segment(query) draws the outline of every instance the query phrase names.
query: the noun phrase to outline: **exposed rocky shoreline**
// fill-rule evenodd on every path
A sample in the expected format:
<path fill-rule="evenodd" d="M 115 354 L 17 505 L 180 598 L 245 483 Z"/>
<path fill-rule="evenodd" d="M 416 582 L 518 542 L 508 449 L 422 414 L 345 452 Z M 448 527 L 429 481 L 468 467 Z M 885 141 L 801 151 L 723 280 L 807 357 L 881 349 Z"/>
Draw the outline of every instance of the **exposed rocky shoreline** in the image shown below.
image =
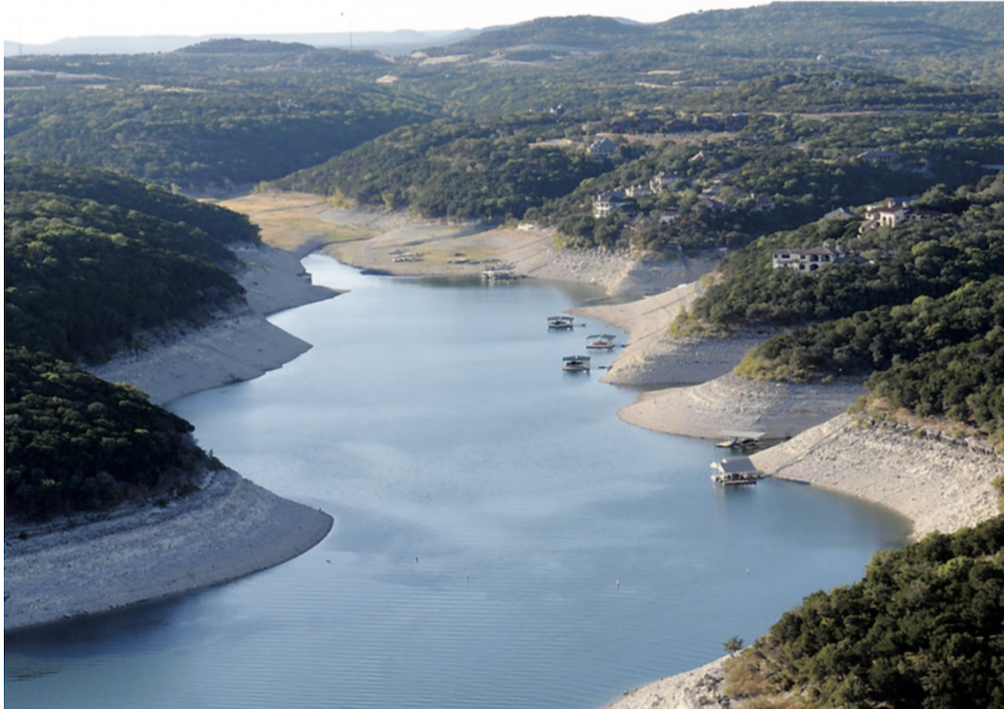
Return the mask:
<path fill-rule="evenodd" d="M 158 504 L 148 501 L 123 507 L 106 516 L 94 515 L 47 525 L 6 525 L 4 564 L 4 632 L 172 596 L 228 581 L 280 564 L 312 548 L 328 534 L 334 522 L 330 515 L 280 497 L 252 483 L 229 469 L 207 472 L 198 492 Z"/>

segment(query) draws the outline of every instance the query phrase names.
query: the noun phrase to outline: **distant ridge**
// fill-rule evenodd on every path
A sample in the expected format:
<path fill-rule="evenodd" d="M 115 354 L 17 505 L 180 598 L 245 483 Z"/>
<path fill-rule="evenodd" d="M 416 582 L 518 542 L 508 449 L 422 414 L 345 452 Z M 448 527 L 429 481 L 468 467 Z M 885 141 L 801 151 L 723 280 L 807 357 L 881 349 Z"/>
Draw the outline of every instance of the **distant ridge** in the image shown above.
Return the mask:
<path fill-rule="evenodd" d="M 338 33 L 266 34 L 240 35 L 218 34 L 198 36 L 174 35 L 154 35 L 134 37 L 108 36 L 66 38 L 47 44 L 21 44 L 4 40 L 4 56 L 32 55 L 127 54 L 170 52 L 206 41 L 225 39 L 256 40 L 304 44 L 319 48 L 328 47 L 348 48 L 350 43 L 349 32 Z M 417 49 L 461 41 L 477 34 L 482 30 L 464 29 L 420 32 L 411 30 L 400 30 L 392 32 L 357 32 L 352 34 L 352 46 L 357 49 L 369 49 L 391 54 L 406 54 Z"/>

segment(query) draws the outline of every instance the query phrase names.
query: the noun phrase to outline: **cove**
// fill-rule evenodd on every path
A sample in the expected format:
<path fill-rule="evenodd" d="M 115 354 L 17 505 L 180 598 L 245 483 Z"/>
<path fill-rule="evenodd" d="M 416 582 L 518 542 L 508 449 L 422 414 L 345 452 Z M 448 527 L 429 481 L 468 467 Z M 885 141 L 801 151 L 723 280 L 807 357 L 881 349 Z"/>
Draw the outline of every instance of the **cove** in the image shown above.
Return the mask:
<path fill-rule="evenodd" d="M 234 583 L 158 603 L 11 636 L 5 647 L 5 698 L 11 707 L 468 707 L 589 709 L 602 706 L 632 687 L 714 660 L 732 635 L 752 641 L 808 593 L 857 580 L 875 549 L 902 545 L 908 530 L 905 520 L 874 506 L 800 485 L 767 480 L 750 488 L 723 490 L 710 485 L 708 464 L 721 455 L 710 443 L 634 429 L 615 417 L 636 393 L 599 383 L 596 368 L 617 354 L 594 354 L 592 374 L 562 373 L 561 357 L 582 352 L 587 334 L 616 331 L 595 322 L 568 332 L 547 332 L 546 319 L 599 294 L 587 287 L 526 281 L 488 285 L 476 280 L 410 279 L 367 276 L 320 255 L 304 261 L 315 282 L 351 292 L 273 317 L 274 323 L 315 345 L 306 355 L 258 379 L 188 396 L 169 407 L 195 424 L 198 442 L 242 474 L 279 494 L 323 509 L 336 517 L 335 529 L 319 546 L 293 561 Z"/>

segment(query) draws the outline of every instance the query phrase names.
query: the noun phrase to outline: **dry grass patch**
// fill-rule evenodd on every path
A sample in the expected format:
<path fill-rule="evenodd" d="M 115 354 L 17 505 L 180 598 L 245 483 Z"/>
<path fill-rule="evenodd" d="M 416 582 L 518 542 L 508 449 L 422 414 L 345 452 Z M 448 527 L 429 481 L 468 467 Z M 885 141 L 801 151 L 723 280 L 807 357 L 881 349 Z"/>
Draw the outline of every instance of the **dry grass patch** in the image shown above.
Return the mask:
<path fill-rule="evenodd" d="M 261 228 L 262 240 L 271 246 L 295 252 L 305 252 L 331 244 L 370 238 L 376 234 L 376 230 L 356 225 L 340 224 L 323 220 L 320 215 L 332 207 L 324 198 L 317 195 L 287 192 L 262 192 L 219 202 L 223 206 L 246 215 Z"/>
<path fill-rule="evenodd" d="M 751 648 L 726 660 L 724 667 L 725 680 L 724 693 L 733 700 L 733 705 L 739 709 L 804 709 L 807 703 L 800 697 L 789 692 L 781 692 L 777 686 L 770 681 L 771 672 L 765 667 L 763 659 Z"/>

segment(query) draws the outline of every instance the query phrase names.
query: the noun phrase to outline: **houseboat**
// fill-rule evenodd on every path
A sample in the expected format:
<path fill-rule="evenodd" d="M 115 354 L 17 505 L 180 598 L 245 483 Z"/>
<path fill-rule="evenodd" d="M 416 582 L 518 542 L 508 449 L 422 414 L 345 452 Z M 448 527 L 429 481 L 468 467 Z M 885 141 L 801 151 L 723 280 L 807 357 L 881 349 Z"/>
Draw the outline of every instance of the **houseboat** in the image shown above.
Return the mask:
<path fill-rule="evenodd" d="M 614 343 L 615 335 L 603 334 L 601 335 L 590 335 L 587 339 L 586 348 L 594 350 L 610 350 L 614 348 Z"/>
<path fill-rule="evenodd" d="M 738 457 L 734 458 L 727 458 L 711 463 L 711 469 L 714 471 L 711 476 L 711 480 L 723 486 L 746 485 L 756 484 L 761 475 L 748 457 Z"/>
<path fill-rule="evenodd" d="M 560 315 L 558 316 L 552 316 L 548 317 L 548 326 L 549 330 L 566 330 L 574 327 L 574 316 Z"/>
<path fill-rule="evenodd" d="M 564 357 L 562 367 L 564 371 L 571 372 L 579 372 L 584 371 L 588 372 L 590 369 L 590 357 L 578 355 Z"/>

